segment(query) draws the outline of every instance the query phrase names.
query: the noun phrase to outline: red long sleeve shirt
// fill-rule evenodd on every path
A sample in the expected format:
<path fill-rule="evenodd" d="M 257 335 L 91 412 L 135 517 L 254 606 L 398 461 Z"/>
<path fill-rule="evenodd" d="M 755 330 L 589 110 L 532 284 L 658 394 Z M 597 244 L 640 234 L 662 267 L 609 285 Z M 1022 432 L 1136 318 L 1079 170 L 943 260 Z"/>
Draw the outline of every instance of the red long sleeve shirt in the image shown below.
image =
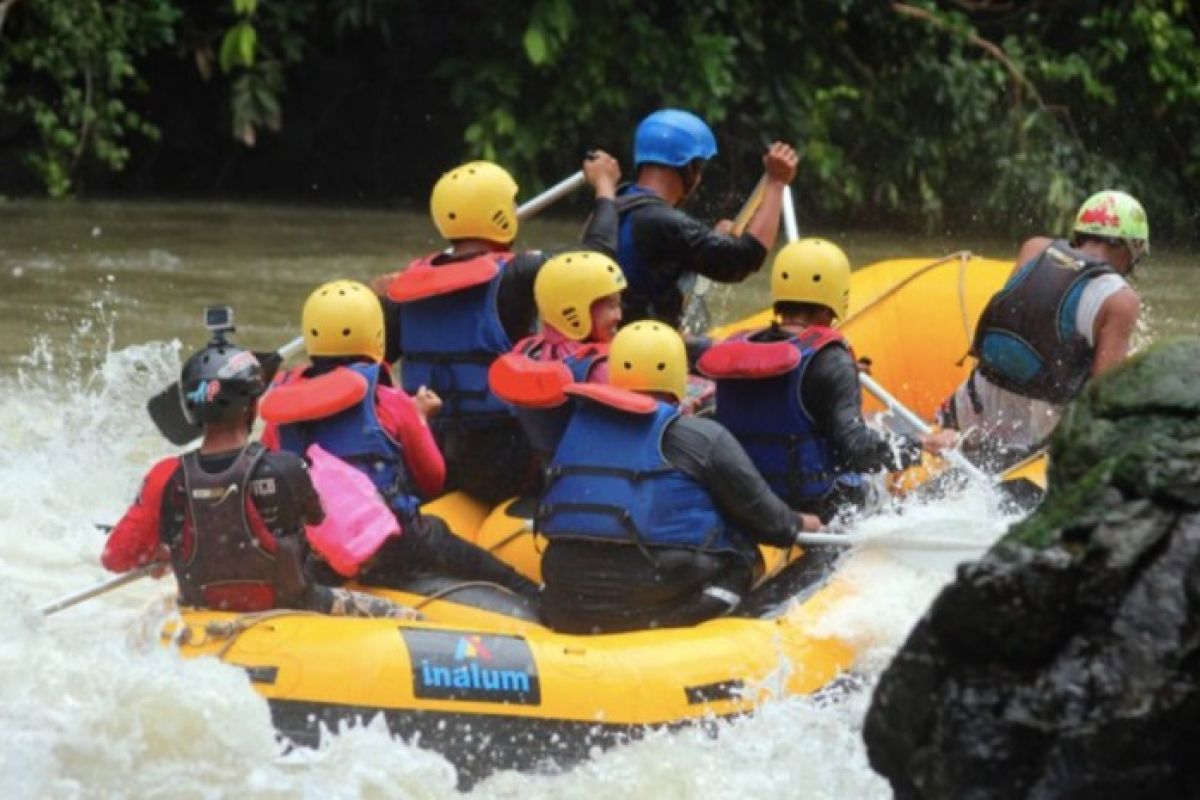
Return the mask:
<path fill-rule="evenodd" d="M 184 554 L 191 552 L 193 533 L 189 517 L 187 493 L 179 456 L 161 459 L 148 473 L 135 501 L 111 532 L 101 556 L 102 565 L 113 572 L 125 572 L 154 561 L 165 561 L 169 555 L 165 542 L 179 538 Z M 248 497 L 244 498 L 250 529 L 266 552 L 276 552 L 276 536 L 303 535 L 305 524 L 317 524 L 325 515 L 302 458 L 289 453 L 268 453 L 258 462 L 251 476 Z M 220 471 L 231 465 L 238 451 L 200 455 L 201 467 Z"/>

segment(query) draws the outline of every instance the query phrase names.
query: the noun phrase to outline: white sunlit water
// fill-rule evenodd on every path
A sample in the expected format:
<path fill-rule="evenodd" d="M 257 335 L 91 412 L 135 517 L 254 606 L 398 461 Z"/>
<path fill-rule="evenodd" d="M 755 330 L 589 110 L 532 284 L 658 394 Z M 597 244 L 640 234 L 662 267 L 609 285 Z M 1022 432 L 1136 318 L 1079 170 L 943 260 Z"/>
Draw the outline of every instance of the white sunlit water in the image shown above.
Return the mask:
<path fill-rule="evenodd" d="M 274 738 L 266 703 L 253 691 L 243 671 L 211 660 L 185 661 L 158 645 L 156 633 L 174 583 L 143 580 L 45 619 L 36 607 L 107 578 L 97 561 L 104 539 L 93 523 L 115 520 L 135 493 L 143 473 L 167 450 L 144 412 L 145 399 L 174 378 L 180 362 L 177 343 L 152 343 L 110 350 L 109 321 L 102 302 L 84 320 L 56 325 L 73 346 L 65 349 L 35 338 L 17 373 L 0 377 L 0 602 L 11 611 L 0 619 L 0 768 L 6 797 L 381 797 L 441 798 L 457 795 L 454 769 L 442 757 L 392 738 L 380 721 L 328 735 L 320 749 L 284 752 Z M 721 797 L 881 798 L 891 796 L 887 784 L 870 770 L 859 732 L 871 685 L 960 558 L 976 556 L 1006 525 L 989 490 L 975 489 L 952 501 L 929 504 L 911 502 L 857 525 L 856 531 L 914 540 L 925 536 L 978 542 L 979 550 L 929 551 L 882 545 L 861 547 L 848 556 L 843 573 L 856 588 L 819 623 L 820 632 L 850 640 L 860 653 L 855 669 L 867 687 L 835 699 L 792 698 L 771 702 L 751 717 L 718 725 L 718 737 L 698 728 L 653 733 L 635 744 L 601 753 L 563 775 L 496 774 L 474 787 L 474 796 L 502 798 Z"/>

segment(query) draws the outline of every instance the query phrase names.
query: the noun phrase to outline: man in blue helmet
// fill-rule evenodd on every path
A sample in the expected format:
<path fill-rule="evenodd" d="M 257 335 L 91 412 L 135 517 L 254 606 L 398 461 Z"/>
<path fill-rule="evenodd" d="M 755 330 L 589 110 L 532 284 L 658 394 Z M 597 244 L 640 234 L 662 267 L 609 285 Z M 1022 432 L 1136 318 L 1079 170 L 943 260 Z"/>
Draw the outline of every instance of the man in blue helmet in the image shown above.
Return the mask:
<path fill-rule="evenodd" d="M 681 278 L 700 275 L 718 282 L 732 283 L 742 281 L 761 267 L 775 242 L 780 218 L 783 188 L 795 177 L 798 155 L 789 145 L 776 141 L 764 156 L 764 190 L 761 203 L 742 235 L 730 235 L 731 223 L 724 220 L 711 228 L 678 209 L 698 188 L 705 163 L 717 153 L 715 137 L 704 121 L 690 112 L 667 108 L 650 114 L 638 125 L 634 146 L 636 181 L 620 190 L 616 201 L 620 218 L 617 259 L 629 283 L 623 297 L 623 317 L 628 322 L 651 317 L 679 328 L 685 299 L 678 285 Z"/>

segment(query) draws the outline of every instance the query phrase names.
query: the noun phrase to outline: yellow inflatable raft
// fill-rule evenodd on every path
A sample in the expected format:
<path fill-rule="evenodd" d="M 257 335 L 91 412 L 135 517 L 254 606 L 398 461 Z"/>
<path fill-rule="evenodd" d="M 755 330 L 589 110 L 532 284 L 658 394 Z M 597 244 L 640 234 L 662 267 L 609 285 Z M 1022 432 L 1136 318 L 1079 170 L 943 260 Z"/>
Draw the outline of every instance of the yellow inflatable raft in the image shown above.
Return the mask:
<path fill-rule="evenodd" d="M 542 627 L 521 601 L 497 587 L 432 579 L 415 581 L 411 591 L 371 591 L 421 609 L 422 621 L 351 619 L 288 611 L 242 614 L 187 610 L 181 623 L 164 634 L 185 657 L 214 656 L 244 669 L 256 690 L 268 700 L 277 729 L 291 743 L 316 744 L 322 725 L 335 730 L 338 723 L 382 716 L 393 733 L 445 754 L 468 781 L 497 768 L 526 768 L 549 763 L 566 764 L 585 756 L 591 749 L 638 737 L 646 729 L 743 714 L 773 695 L 807 694 L 832 686 L 853 662 L 850 646 L 819 629 L 827 608 L 849 589 L 829 574 L 837 549 L 797 558 L 800 552 L 767 554 L 775 568 L 791 565 L 750 599 L 740 616 L 718 619 L 689 628 L 594 636 L 562 635 Z M 494 550 L 530 576 L 537 576 L 537 552 L 520 533 L 528 522 L 501 509 L 491 515 L 463 494 L 453 493 L 426 507 L 484 545 L 500 543 Z M 477 520 L 478 531 L 463 527 Z"/>
<path fill-rule="evenodd" d="M 401 592 L 376 592 L 421 609 L 422 621 L 346 619 L 286 610 L 249 615 L 185 610 L 181 623 L 165 633 L 185 657 L 214 656 L 244 669 L 256 689 L 269 701 L 277 728 L 292 743 L 312 744 L 324 726 L 382 715 L 392 732 L 448 755 L 468 780 L 498 767 L 530 767 L 550 761 L 568 763 L 594 747 L 634 737 L 647 728 L 743 714 L 774 694 L 808 694 L 835 686 L 853 662 L 854 652 L 820 625 L 830 606 L 852 590 L 835 575 L 836 548 L 791 553 L 766 548 L 763 552 L 770 577 L 735 615 L 689 628 L 586 637 L 557 634 L 541 626 L 523 603 L 496 587 L 431 580 Z M 854 273 L 850 314 L 843 326 L 859 357 L 870 358 L 875 377 L 926 418 L 967 372 L 966 354 L 975 321 L 988 297 L 1003 283 L 1011 264 L 958 254 L 943 259 L 886 261 Z M 457 533 L 491 551 L 536 581 L 540 576 L 540 555 L 527 518 L 507 504 L 490 511 L 457 492 L 433 502 L 425 510 L 444 518 Z M 717 336 L 768 323 L 768 312 L 718 330 Z"/>

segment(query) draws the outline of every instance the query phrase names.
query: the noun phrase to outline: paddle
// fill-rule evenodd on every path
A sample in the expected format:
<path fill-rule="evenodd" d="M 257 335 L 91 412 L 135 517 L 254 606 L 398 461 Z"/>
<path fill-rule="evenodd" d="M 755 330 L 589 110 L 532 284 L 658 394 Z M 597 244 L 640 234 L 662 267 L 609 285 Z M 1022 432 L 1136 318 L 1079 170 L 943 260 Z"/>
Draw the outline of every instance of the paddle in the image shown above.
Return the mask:
<path fill-rule="evenodd" d="M 147 410 L 152 420 L 162 435 L 174 445 L 185 445 L 201 435 L 202 427 L 189 422 L 184 415 L 180 394 L 179 384 L 177 380 L 152 397 L 147 403 Z M 284 360 L 303 349 L 304 341 L 302 337 L 297 337 L 275 351 L 254 353 L 263 367 L 265 381 L 269 383 Z"/>
<path fill-rule="evenodd" d="M 149 575 L 164 564 L 158 563 L 151 563 L 126 573 L 124 573 L 96 586 L 68 595 L 40 608 L 39 612 L 44 616 L 48 616 L 138 580 Z"/>
<path fill-rule="evenodd" d="M 917 538 L 908 538 L 892 533 L 885 533 L 871 534 L 803 533 L 797 535 L 795 543 L 802 546 L 840 546 L 849 547 L 861 544 L 879 544 L 886 547 L 919 550 L 947 550 L 951 549 L 978 550 L 986 549 L 990 544 L 963 539 L 944 539 L 923 537 Z"/>
<path fill-rule="evenodd" d="M 767 181 L 763 176 L 759 181 L 733 220 L 730 231 L 732 235 L 739 236 L 743 234 L 750 220 L 761 205 L 765 191 Z"/>
<path fill-rule="evenodd" d="M 861 385 L 882 402 L 893 412 L 900 416 L 922 434 L 928 435 L 933 432 L 931 426 L 901 403 L 868 374 L 860 372 L 859 377 Z M 947 459 L 950 463 L 966 472 L 972 479 L 990 483 L 993 479 L 972 463 L 959 450 L 945 450 L 941 455 Z"/>
<path fill-rule="evenodd" d="M 535 215 L 547 207 L 553 204 L 582 187 L 587 182 L 584 173 L 580 170 L 555 184 L 519 206 L 517 210 L 518 219 L 525 220 Z"/>

